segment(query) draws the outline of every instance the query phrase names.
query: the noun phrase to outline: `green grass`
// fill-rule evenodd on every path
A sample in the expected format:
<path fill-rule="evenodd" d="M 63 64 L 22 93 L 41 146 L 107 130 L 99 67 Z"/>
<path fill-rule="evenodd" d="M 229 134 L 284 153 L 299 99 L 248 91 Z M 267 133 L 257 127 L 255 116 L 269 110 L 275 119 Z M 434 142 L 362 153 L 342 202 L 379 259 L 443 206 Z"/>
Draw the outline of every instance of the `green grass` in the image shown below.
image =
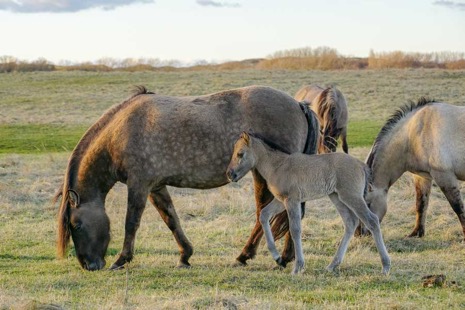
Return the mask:
<path fill-rule="evenodd" d="M 25 125 L 13 125 L 7 124 L 5 125 L 0 125 L 0 153 L 45 153 L 54 152 L 71 151 L 79 140 L 87 128 L 86 126 L 72 125 L 39 124 Z M 372 144 L 382 124 L 374 121 L 353 121 L 349 123 L 349 136 L 348 140 L 351 147 L 368 146 Z"/>
<path fill-rule="evenodd" d="M 85 131 L 87 127 L 79 126 L 71 126 L 47 124 L 33 124 L 31 125 L 0 125 L 0 153 L 43 153 L 67 151 L 71 151 Z"/>
<path fill-rule="evenodd" d="M 350 121 L 348 125 L 348 143 L 350 147 L 364 147 L 371 146 L 373 143 L 383 124 L 383 123 L 377 121 L 373 121 L 367 120 L 369 121 Z"/>

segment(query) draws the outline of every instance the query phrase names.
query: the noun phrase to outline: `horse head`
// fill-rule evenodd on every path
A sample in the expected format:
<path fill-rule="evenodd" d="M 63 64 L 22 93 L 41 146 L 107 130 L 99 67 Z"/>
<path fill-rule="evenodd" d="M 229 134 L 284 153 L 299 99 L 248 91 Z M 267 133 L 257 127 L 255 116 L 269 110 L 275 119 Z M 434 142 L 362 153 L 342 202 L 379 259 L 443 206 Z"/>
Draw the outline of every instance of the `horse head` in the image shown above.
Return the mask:
<path fill-rule="evenodd" d="M 251 144 L 252 143 L 251 138 L 247 132 L 243 132 L 240 137 L 235 143 L 232 156 L 226 172 L 228 180 L 232 182 L 236 182 L 244 176 L 254 167 L 255 163 L 255 158 L 253 152 L 250 152 Z"/>
<path fill-rule="evenodd" d="M 63 257 L 70 238 L 71 237 L 75 247 L 76 255 L 81 266 L 85 269 L 91 271 L 102 269 L 105 265 L 105 261 L 104 257 L 110 240 L 110 221 L 105 211 L 103 201 L 94 200 L 92 201 L 81 201 L 79 194 L 73 190 L 67 190 L 62 196 L 62 200 L 60 208 L 58 239 L 58 249 L 59 255 Z"/>

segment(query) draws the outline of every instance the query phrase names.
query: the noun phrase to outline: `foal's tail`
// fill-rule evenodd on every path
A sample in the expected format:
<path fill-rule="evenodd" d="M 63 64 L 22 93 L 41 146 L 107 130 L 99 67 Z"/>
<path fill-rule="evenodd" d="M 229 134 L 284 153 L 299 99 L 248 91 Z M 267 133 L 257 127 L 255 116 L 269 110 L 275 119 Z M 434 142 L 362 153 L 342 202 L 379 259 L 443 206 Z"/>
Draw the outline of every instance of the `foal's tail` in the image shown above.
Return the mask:
<path fill-rule="evenodd" d="M 365 199 L 368 192 L 370 185 L 371 187 L 372 181 L 372 174 L 371 169 L 367 166 L 369 165 L 364 164 L 364 165 L 365 181 L 364 193 L 364 197 Z"/>
<path fill-rule="evenodd" d="M 318 117 L 315 112 L 310 109 L 306 103 L 299 103 L 300 106 L 307 120 L 308 124 L 308 128 L 307 139 L 303 152 L 305 154 L 316 154 L 318 149 L 318 145 L 320 137 L 320 126 L 319 122 Z M 286 210 L 271 218 L 272 227 L 271 227 L 275 241 L 281 238 L 289 231 L 289 223 L 287 214 Z M 303 219 L 305 212 L 305 205 L 304 201 L 301 205 L 301 213 Z"/>

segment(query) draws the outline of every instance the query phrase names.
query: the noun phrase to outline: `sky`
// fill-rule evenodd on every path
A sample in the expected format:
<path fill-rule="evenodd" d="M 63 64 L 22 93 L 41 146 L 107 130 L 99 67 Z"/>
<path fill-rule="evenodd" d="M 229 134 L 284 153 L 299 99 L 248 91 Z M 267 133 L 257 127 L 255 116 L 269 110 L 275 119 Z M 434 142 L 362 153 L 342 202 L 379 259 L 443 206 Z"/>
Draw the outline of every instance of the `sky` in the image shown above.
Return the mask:
<path fill-rule="evenodd" d="M 44 58 L 57 64 L 65 60 L 76 62 L 94 61 L 106 57 L 118 59 L 131 58 L 157 58 L 163 60 L 175 59 L 185 63 L 201 61 L 218 62 L 266 57 L 277 51 L 307 47 L 314 48 L 324 46 L 334 48 L 343 56 L 367 57 L 371 49 L 376 52 L 400 51 L 409 52 L 438 52 L 442 51 L 465 52 L 465 1 L 402 0 L 227 0 L 56 0 L 0 0 L 0 56 L 11 56 L 28 61 Z"/>

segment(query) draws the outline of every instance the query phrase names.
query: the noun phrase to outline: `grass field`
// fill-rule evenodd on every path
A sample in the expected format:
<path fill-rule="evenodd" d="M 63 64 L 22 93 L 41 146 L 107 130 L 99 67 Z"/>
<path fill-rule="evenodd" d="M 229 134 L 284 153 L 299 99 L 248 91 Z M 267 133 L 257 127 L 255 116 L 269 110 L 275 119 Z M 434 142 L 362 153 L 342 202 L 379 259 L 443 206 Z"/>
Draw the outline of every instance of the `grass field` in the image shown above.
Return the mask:
<path fill-rule="evenodd" d="M 245 243 L 255 220 L 251 178 L 247 177 L 238 183 L 207 191 L 170 188 L 182 224 L 195 249 L 191 262 L 194 268 L 183 270 L 174 268 L 178 258 L 177 246 L 170 232 L 152 206 L 147 206 L 136 241 L 136 257 L 126 270 L 86 272 L 80 268 L 71 247 L 66 260 L 55 259 L 56 207 L 50 200 L 61 183 L 69 153 L 83 132 L 110 106 L 120 102 L 128 96 L 132 85 L 141 84 L 158 93 L 174 95 L 192 95 L 255 84 L 272 86 L 292 94 L 302 85 L 309 83 L 335 83 L 347 97 L 350 111 L 349 144 L 351 154 L 363 160 L 369 151 L 369 146 L 384 120 L 399 106 L 420 96 L 428 96 L 456 104 L 465 104 L 465 71 L 421 70 L 388 70 L 384 71 L 258 71 L 147 73 L 101 73 L 61 72 L 0 75 L 0 202 L 0 309 L 42 309 L 46 307 L 60 309 L 342 309 L 463 309 L 465 305 L 465 251 L 461 229 L 458 220 L 438 189 L 433 187 L 427 224 L 427 235 L 422 239 L 404 239 L 412 228 L 415 216 L 413 209 L 414 191 L 410 176 L 406 174 L 390 189 L 388 213 L 381 226 L 392 261 L 392 273 L 386 277 L 381 275 L 381 263 L 371 238 L 353 239 L 339 273 L 326 273 L 324 269 L 330 262 L 343 231 L 342 222 L 327 198 L 307 204 L 307 212 L 303 224 L 303 242 L 307 270 L 301 275 L 292 278 L 289 267 L 284 270 L 273 269 L 274 263 L 263 243 L 256 257 L 247 267 L 233 267 L 234 260 Z M 120 183 L 107 196 L 107 211 L 110 217 L 112 238 L 107 255 L 107 265 L 113 263 L 121 249 L 124 232 L 126 189 Z M 449 283 L 444 287 L 423 288 L 421 277 L 430 274 L 445 274 Z"/>

